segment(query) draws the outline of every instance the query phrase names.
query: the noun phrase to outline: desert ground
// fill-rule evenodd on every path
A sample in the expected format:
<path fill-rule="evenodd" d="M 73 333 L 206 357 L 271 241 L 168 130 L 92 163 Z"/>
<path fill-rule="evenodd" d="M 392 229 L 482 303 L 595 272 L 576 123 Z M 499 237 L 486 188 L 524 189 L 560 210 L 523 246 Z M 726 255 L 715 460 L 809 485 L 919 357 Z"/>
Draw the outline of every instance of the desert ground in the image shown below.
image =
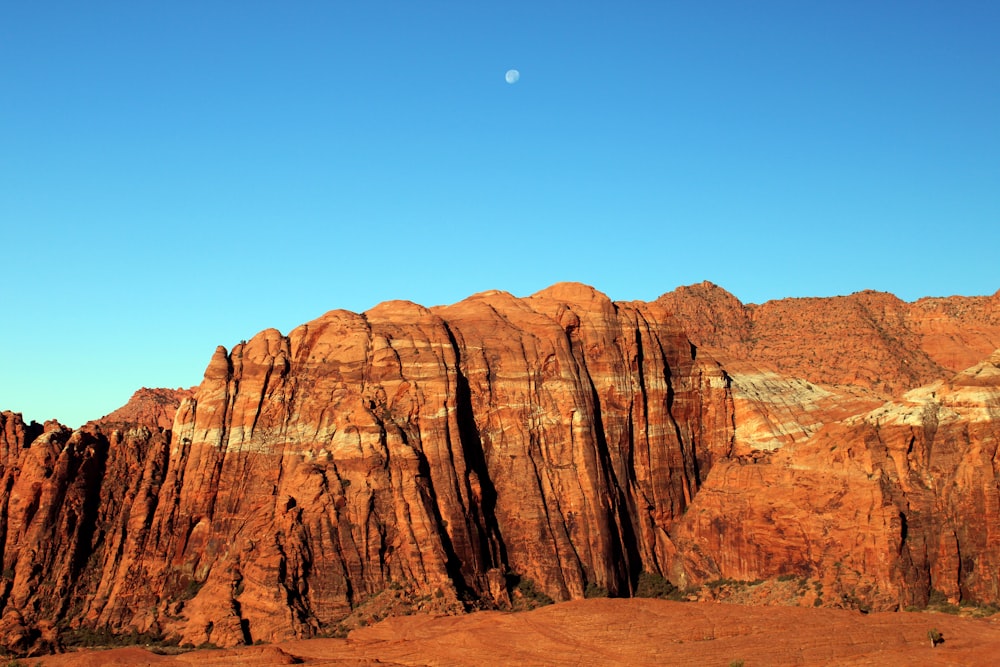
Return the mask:
<path fill-rule="evenodd" d="M 857 611 L 711 603 L 686 603 L 647 599 L 591 599 L 553 605 L 522 613 L 482 612 L 460 616 L 415 615 L 392 618 L 352 632 L 344 639 L 312 639 L 230 649 L 198 650 L 172 655 L 159 655 L 140 647 L 85 651 L 22 661 L 25 665 L 89 667 L 116 665 L 196 666 L 235 665 L 255 666 L 293 664 L 345 666 L 380 665 L 485 665 L 710 665 L 752 667 L 758 665 L 994 665 L 1000 655 L 1000 617 L 970 618 L 946 614 L 911 612 L 863 614 Z M 945 641 L 933 649 L 927 635 L 932 628 L 939 631 Z"/>

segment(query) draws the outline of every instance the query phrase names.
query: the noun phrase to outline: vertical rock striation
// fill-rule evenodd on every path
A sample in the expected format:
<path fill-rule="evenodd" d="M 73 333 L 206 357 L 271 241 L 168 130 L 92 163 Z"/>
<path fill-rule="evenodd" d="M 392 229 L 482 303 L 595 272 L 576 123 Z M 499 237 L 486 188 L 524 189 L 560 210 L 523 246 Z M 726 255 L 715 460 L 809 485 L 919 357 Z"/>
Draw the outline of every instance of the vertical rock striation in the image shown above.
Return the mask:
<path fill-rule="evenodd" d="M 336 310 L 285 335 L 269 329 L 231 350 L 217 349 L 196 392 L 178 405 L 172 430 L 145 428 L 48 433 L 19 454 L 8 515 L 10 554 L 18 596 L 7 599 L 28 625 L 44 618 L 65 618 L 69 624 L 172 635 L 185 642 L 228 644 L 311 635 L 331 629 L 360 603 L 392 586 L 444 599 L 504 603 L 511 579 L 528 578 L 556 600 L 581 597 L 589 583 L 628 596 L 641 570 L 662 571 L 676 553 L 668 533 L 718 458 L 728 456 L 735 438 L 729 380 L 716 362 L 700 359 L 672 317 L 652 307 L 619 304 L 583 285 L 557 285 L 525 300 L 493 291 L 435 311 L 405 302 L 387 302 L 361 315 Z M 79 488 L 79 518 L 68 517 L 67 501 L 58 498 L 42 505 L 54 514 L 41 520 L 19 508 L 34 501 L 22 499 L 48 474 L 38 468 L 60 457 L 67 459 L 67 471 L 49 482 L 53 489 Z M 31 541 L 72 562 L 46 561 L 42 571 L 66 573 L 50 597 L 60 608 L 40 608 L 28 598 L 39 593 L 28 573 L 39 557 L 24 550 Z M 78 535 L 64 527 L 75 521 Z"/>
<path fill-rule="evenodd" d="M 828 425 L 806 441 L 788 445 L 763 462 L 731 461 L 717 465 L 673 534 L 679 551 L 674 578 L 700 580 L 722 577 L 750 580 L 793 574 L 821 580 L 835 601 L 854 601 L 884 608 L 925 605 L 935 591 L 958 603 L 995 604 L 1000 596 L 1000 480 L 997 475 L 1000 438 L 1000 352 L 969 370 L 918 389 L 865 414 Z"/>
<path fill-rule="evenodd" d="M 787 375 L 829 385 L 847 385 L 871 389 L 884 399 L 959 372 L 979 362 L 1000 347 L 1000 290 L 991 296 L 925 298 L 909 304 L 890 294 L 866 290 L 846 296 L 823 298 L 792 298 L 745 305 L 719 286 L 707 282 L 678 288 L 653 302 L 674 314 L 696 345 L 704 346 L 727 365 L 733 360 L 753 362 Z"/>
<path fill-rule="evenodd" d="M 661 574 L 682 585 L 719 577 L 751 579 L 795 573 L 826 581 L 832 590 L 885 607 L 920 601 L 937 589 L 957 599 L 997 601 L 997 537 L 975 517 L 997 521 L 995 360 L 884 405 L 877 392 L 934 372 L 994 340 L 981 315 L 993 301 L 926 303 L 932 326 L 879 294 L 867 294 L 811 321 L 816 332 L 860 308 L 880 332 L 906 325 L 911 333 L 879 350 L 948 338 L 951 353 L 919 352 L 916 375 L 892 375 L 901 363 L 873 353 L 858 367 L 888 380 L 855 388 L 821 383 L 815 376 L 845 381 L 843 358 L 816 348 L 833 361 L 828 369 L 797 376 L 807 352 L 795 351 L 790 331 L 762 325 L 760 312 L 708 287 L 686 300 L 670 294 L 652 303 L 614 301 L 584 284 L 559 284 L 525 299 L 489 291 L 449 306 L 430 309 L 406 302 L 387 302 L 361 314 L 335 310 L 284 335 L 270 328 L 228 351 L 218 347 L 195 391 L 142 390 L 127 407 L 74 433 L 54 423 L 25 425 L 16 414 L 0 413 L 0 540 L 4 570 L 0 598 L 0 632 L 9 648 L 22 651 L 57 648 L 60 634 L 82 629 L 167 636 L 182 642 L 230 645 L 330 633 L 357 608 L 400 590 L 445 610 L 509 604 L 514 583 L 527 579 L 555 600 L 579 598 L 594 586 L 622 596 L 632 595 L 641 572 Z M 689 323 L 715 353 L 692 345 L 685 330 Z"/>

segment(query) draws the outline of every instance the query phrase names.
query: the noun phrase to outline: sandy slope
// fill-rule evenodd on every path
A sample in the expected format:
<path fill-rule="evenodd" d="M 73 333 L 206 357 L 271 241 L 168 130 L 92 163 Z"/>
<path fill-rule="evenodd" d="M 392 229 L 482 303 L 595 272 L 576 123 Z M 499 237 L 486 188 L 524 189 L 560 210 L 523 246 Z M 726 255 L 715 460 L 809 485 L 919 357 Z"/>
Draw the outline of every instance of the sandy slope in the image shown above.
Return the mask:
<path fill-rule="evenodd" d="M 728 665 L 741 659 L 747 667 L 758 665 L 993 665 L 1000 654 L 1000 618 L 976 619 L 929 613 L 874 613 L 866 615 L 851 611 L 789 607 L 756 607 L 708 603 L 677 603 L 657 600 L 593 599 L 559 604 L 524 613 L 485 612 L 463 616 L 414 616 L 394 618 L 352 633 L 347 639 L 314 639 L 230 650 L 201 650 L 174 656 L 155 655 L 138 647 L 55 656 L 41 660 L 44 667 L 118 665 L 272 665 L 300 663 L 311 665 L 624 665 Z M 926 634 L 932 627 L 942 632 L 946 643 L 932 650 Z"/>

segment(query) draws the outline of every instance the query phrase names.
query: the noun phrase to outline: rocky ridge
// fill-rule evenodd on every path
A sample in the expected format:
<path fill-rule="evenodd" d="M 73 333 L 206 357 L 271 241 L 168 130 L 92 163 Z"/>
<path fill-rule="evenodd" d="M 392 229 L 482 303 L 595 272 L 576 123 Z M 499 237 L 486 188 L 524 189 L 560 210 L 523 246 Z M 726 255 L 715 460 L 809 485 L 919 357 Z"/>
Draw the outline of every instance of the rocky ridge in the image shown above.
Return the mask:
<path fill-rule="evenodd" d="M 586 285 L 560 284 L 525 299 L 494 291 L 431 310 L 408 302 L 388 302 L 361 314 L 335 310 L 284 335 L 269 329 L 229 351 L 218 348 L 199 387 L 180 401 L 170 429 L 158 410 L 119 411 L 74 433 L 55 424 L 25 426 L 17 414 L 0 415 L 3 567 L 0 632 L 8 648 L 23 651 L 53 649 L 72 632 L 144 633 L 189 643 L 229 645 L 330 634 L 376 598 L 406 599 L 410 607 L 454 610 L 515 605 L 530 590 L 557 600 L 582 598 L 591 590 L 631 596 L 642 572 L 666 577 L 682 588 L 719 578 L 746 580 L 796 574 L 822 584 L 826 606 L 868 605 L 883 608 L 925 604 L 934 591 L 966 602 L 997 603 L 997 542 L 991 531 L 997 515 L 995 355 L 964 374 L 950 368 L 997 340 L 997 296 L 918 302 L 920 317 L 889 295 L 867 293 L 807 304 L 814 311 L 797 352 L 790 332 L 770 323 L 778 305 L 744 306 L 713 285 L 684 288 L 650 303 L 614 302 Z M 851 377 L 844 355 L 822 346 L 841 337 L 870 350 Z M 884 398 L 897 387 L 912 389 L 893 402 Z M 139 392 L 137 403 L 170 404 Z M 806 320 L 797 299 L 789 309 Z"/>
<path fill-rule="evenodd" d="M 1000 347 L 1000 292 L 981 297 L 927 297 L 908 304 L 893 295 L 869 290 L 843 296 L 824 298 L 794 298 L 770 301 L 760 305 L 744 304 L 723 289 L 705 281 L 664 294 L 656 302 L 680 319 L 692 342 L 726 363 L 732 360 L 762 364 L 784 375 L 824 384 L 868 388 L 884 400 L 975 365 Z"/>
<path fill-rule="evenodd" d="M 130 425 L 139 424 L 158 429 L 171 429 L 176 412 L 182 400 L 192 396 L 196 388 L 185 389 L 149 388 L 141 388 L 134 393 L 127 404 L 95 421 L 102 429 L 109 432 L 117 427 L 126 428 Z"/>
<path fill-rule="evenodd" d="M 995 467 L 1000 439 L 1000 351 L 972 369 L 910 392 L 867 413 L 829 424 L 807 441 L 789 444 L 754 466 L 735 460 L 717 464 L 672 535 L 679 551 L 674 578 L 757 580 L 790 573 L 818 581 L 828 597 L 838 601 L 860 601 L 879 608 L 925 605 L 932 590 L 954 601 L 996 603 L 1000 586 L 1000 551 L 996 548 L 1000 523 L 1000 495 Z"/>

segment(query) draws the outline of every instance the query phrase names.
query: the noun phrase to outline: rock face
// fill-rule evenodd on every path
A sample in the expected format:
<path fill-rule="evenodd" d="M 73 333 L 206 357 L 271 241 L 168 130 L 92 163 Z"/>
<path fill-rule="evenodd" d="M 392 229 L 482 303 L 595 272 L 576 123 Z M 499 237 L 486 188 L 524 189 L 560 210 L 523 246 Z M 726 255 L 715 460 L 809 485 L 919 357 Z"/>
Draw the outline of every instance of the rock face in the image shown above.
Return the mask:
<path fill-rule="evenodd" d="M 976 517 L 997 518 L 995 359 L 888 404 L 877 393 L 976 354 L 990 339 L 996 296 L 957 307 L 950 300 L 930 303 L 936 324 L 912 340 L 934 339 L 938 351 L 909 353 L 920 361 L 917 375 L 893 376 L 897 358 L 871 354 L 868 369 L 885 382 L 849 387 L 836 364 L 807 376 L 790 372 L 836 315 L 815 317 L 817 331 L 794 356 L 788 332 L 754 340 L 754 312 L 717 288 L 700 286 L 712 299 L 676 292 L 651 303 L 616 303 L 583 284 L 560 284 L 521 300 L 500 291 L 479 294 L 452 306 L 429 309 L 407 302 L 388 302 L 361 314 L 335 310 L 284 335 L 268 329 L 230 351 L 218 347 L 198 388 L 189 396 L 143 389 L 126 408 L 73 433 L 56 424 L 26 425 L 9 412 L 0 416 L 2 580 L 0 630 L 8 647 L 20 651 L 57 647 L 62 633 L 86 630 L 159 634 L 184 642 L 229 645 L 326 634 L 374 599 L 406 599 L 443 610 L 507 605 L 533 588 L 557 600 L 581 598 L 589 588 L 630 596 L 642 571 L 666 576 L 684 586 L 719 577 L 757 578 L 796 573 L 827 582 L 831 590 L 884 607 L 925 601 L 934 588 L 959 599 L 997 601 L 998 537 Z M 760 351 L 783 349 L 790 360 L 782 367 Z M 870 315 L 886 295 L 862 295 Z M 163 421 L 179 397 L 171 429 Z"/>
<path fill-rule="evenodd" d="M 932 590 L 956 602 L 995 603 L 1000 592 L 1000 489 L 996 472 L 1000 439 L 1000 356 L 1000 352 L 965 372 L 916 390 L 863 415 L 829 425 L 807 441 L 789 445 L 767 459 L 748 464 L 742 460 L 717 463 L 690 507 L 672 533 L 679 555 L 673 576 L 701 580 L 719 577 L 750 580 L 793 574 L 820 580 L 836 600 L 861 600 L 887 609 L 895 605 L 925 605 Z"/>
<path fill-rule="evenodd" d="M 865 291 L 842 297 L 785 299 L 757 305 L 744 305 L 725 290 L 708 282 L 680 288 L 659 298 L 656 303 L 676 315 L 695 344 L 707 348 L 721 360 L 752 361 L 787 375 L 819 383 L 871 388 L 884 399 L 934 381 L 974 365 L 1000 347 L 1000 291 L 989 297 L 924 298 L 909 304 L 890 294 Z"/>
<path fill-rule="evenodd" d="M 126 427 L 136 424 L 141 424 L 151 428 L 171 429 L 176 412 L 182 400 L 193 395 L 195 388 L 189 389 L 142 388 L 134 393 L 127 404 L 96 421 L 104 430 L 112 430 L 117 427 Z"/>
<path fill-rule="evenodd" d="M 345 616 L 354 606 L 394 584 L 448 600 L 504 598 L 508 572 L 530 579 L 557 600 L 582 596 L 588 582 L 626 595 L 643 563 L 665 561 L 673 556 L 666 525 L 683 511 L 716 457 L 728 455 L 733 433 L 725 379 L 717 365 L 698 362 L 674 321 L 615 305 L 589 288 L 568 286 L 522 301 L 503 293 L 484 294 L 436 312 L 408 303 L 388 303 L 360 315 L 335 311 L 286 335 L 267 330 L 229 353 L 218 350 L 195 397 L 180 405 L 166 462 L 155 509 L 136 518 L 130 541 L 123 545 L 122 573 L 100 588 L 86 612 L 100 625 L 132 620 L 142 630 L 161 624 L 192 642 L 230 643 L 316 633 Z M 147 591 L 115 595 L 120 579 L 150 581 Z M 191 585 L 199 587 L 193 600 L 180 600 Z"/>

